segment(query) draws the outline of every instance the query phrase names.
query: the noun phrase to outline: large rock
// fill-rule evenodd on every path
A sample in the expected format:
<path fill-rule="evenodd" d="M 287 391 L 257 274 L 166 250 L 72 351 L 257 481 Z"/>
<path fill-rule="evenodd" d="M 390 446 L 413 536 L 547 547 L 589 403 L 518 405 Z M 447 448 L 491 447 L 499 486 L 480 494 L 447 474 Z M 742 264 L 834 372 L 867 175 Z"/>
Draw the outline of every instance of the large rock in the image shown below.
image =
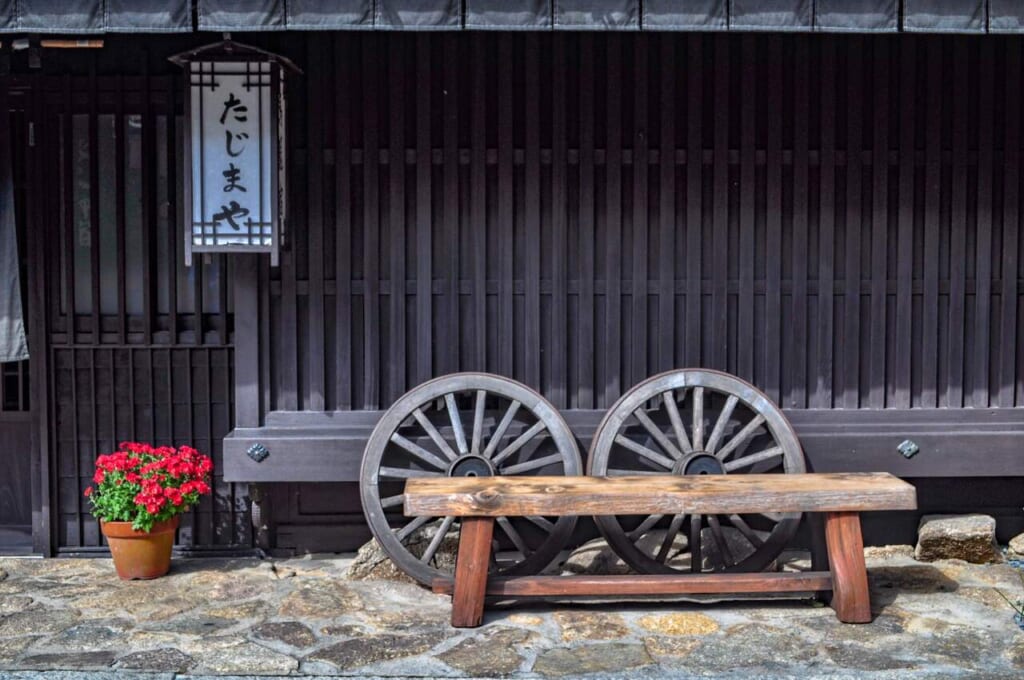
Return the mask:
<path fill-rule="evenodd" d="M 915 558 L 921 561 L 932 561 L 942 559 L 958 559 L 977 564 L 1003 561 L 995 537 L 995 519 L 989 516 L 977 514 L 975 515 L 927 515 L 921 518 L 918 533 L 918 541 L 915 551 Z"/>
<path fill-rule="evenodd" d="M 403 572 L 384 551 L 374 538 L 360 548 L 346 573 L 346 578 L 353 580 L 394 580 L 413 583 L 417 582 Z M 449 531 L 443 540 L 431 563 L 440 570 L 453 572 L 458 549 L 458 531 Z M 439 523 L 425 526 L 413 533 L 404 544 L 409 551 L 417 557 L 423 555 L 437 531 Z"/>
<path fill-rule="evenodd" d="M 1011 559 L 1024 559 L 1024 533 L 1022 533 L 1010 540 L 1008 555 Z"/>

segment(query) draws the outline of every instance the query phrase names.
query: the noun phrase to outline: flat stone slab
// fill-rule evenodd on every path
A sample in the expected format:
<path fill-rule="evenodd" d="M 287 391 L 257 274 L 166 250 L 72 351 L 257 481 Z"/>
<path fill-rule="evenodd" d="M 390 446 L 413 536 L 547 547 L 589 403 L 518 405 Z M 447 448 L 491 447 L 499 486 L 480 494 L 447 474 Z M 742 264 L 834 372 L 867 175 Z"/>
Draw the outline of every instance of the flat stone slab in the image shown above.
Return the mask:
<path fill-rule="evenodd" d="M 175 559 L 169 576 L 150 582 L 122 582 L 114 576 L 110 560 L 0 558 L 0 568 L 9 575 L 0 585 L 0 677 L 25 680 L 249 678 L 263 676 L 354 676 L 362 678 L 689 678 L 702 676 L 788 678 L 893 678 L 1024 677 L 1024 636 L 998 592 L 1024 598 L 1017 571 L 1009 564 L 974 565 L 960 560 L 914 561 L 910 545 L 866 551 L 875 621 L 864 625 L 841 625 L 830 608 L 806 599 L 724 601 L 713 603 L 639 601 L 499 604 L 487 610 L 483 627 L 469 630 L 449 627 L 450 600 L 409 582 L 345 579 L 348 558 L 263 561 L 256 559 Z"/>

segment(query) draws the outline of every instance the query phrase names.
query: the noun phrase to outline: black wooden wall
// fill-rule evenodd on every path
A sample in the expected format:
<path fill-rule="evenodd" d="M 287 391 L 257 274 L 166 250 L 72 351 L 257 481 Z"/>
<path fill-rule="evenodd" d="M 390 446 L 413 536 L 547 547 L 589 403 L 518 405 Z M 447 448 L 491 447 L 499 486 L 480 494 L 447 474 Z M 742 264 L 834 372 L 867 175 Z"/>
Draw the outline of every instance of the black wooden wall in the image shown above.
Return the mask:
<path fill-rule="evenodd" d="M 378 410 L 427 377 L 459 370 L 488 370 L 537 386 L 561 409 L 605 408 L 627 387 L 656 372 L 683 365 L 721 368 L 753 381 L 788 409 L 908 409 L 1014 407 L 1022 402 L 1020 186 L 1021 41 L 1014 39 L 694 35 L 347 35 L 306 37 L 302 77 L 290 96 L 292 247 L 269 277 L 266 411 Z"/>
<path fill-rule="evenodd" d="M 1021 209 L 1021 39 L 1008 37 L 627 34 L 321 34 L 245 36 L 246 40 L 294 58 L 306 74 L 289 82 L 289 231 L 280 269 L 256 257 L 213 257 L 185 270 L 180 256 L 180 78 L 163 59 L 197 41 L 108 37 L 110 48 L 31 77 L 37 148 L 27 155 L 31 210 L 33 291 L 46 311 L 32 326 L 50 348 L 32 367 L 35 385 L 50 397 L 38 404 L 42 477 L 50 480 L 53 544 L 66 551 L 88 550 L 100 541 L 80 499 L 95 455 L 128 438 L 195 443 L 221 460 L 222 437 L 234 427 L 259 429 L 297 411 L 369 434 L 368 417 L 426 378 L 459 370 L 493 370 L 537 387 L 568 415 L 596 413 L 645 376 L 679 365 L 721 368 L 753 381 L 786 408 L 802 437 L 856 467 L 863 448 L 828 443 L 852 428 L 900 438 L 903 422 L 930 422 L 937 442 L 956 443 L 929 476 L 952 476 L 977 461 L 987 475 L 1022 474 L 1016 441 L 1024 392 Z M 273 488 L 283 547 L 331 548 L 360 534 L 361 514 L 351 484 L 282 484 Z M 186 547 L 234 549 L 251 545 L 245 486 L 221 482 L 181 537 Z M 1007 486 L 990 478 L 956 503 L 974 508 Z"/>
<path fill-rule="evenodd" d="M 1020 222 L 1021 40 L 1012 38 L 739 35 L 503 34 L 341 34 L 305 36 L 302 46 L 279 42 L 306 69 L 289 94 L 291 207 L 289 247 L 278 270 L 252 261 L 239 269 L 239 306 L 251 320 L 238 351 L 239 427 L 349 425 L 360 432 L 344 445 L 322 444 L 326 479 L 351 479 L 368 427 L 356 411 L 378 411 L 428 377 L 463 370 L 492 370 L 537 387 L 569 416 L 607 408 L 629 386 L 657 372 L 677 366 L 717 367 L 751 380 L 787 409 L 808 449 L 836 469 L 881 468 L 912 476 L 1023 475 L 1019 454 L 1024 359 Z M 296 548 L 345 544 L 339 525 L 363 521 L 350 485 L 278 485 L 273 512 L 281 547 Z M 1000 483 L 980 480 L 956 500 L 944 492 L 922 500 L 924 508 L 971 507 Z M 911 435 L 930 453 L 910 463 L 899 456 L 895 445 Z M 284 453 L 263 464 L 264 475 L 286 480 L 291 463 Z M 306 411 L 309 420 L 281 416 Z"/>

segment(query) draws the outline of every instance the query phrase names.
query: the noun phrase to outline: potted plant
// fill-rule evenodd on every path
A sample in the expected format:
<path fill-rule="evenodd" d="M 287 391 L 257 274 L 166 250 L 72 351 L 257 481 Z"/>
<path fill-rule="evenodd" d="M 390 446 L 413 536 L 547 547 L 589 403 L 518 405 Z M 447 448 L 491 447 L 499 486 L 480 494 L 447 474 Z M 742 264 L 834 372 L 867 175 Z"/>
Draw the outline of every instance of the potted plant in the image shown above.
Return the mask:
<path fill-rule="evenodd" d="M 99 456 L 96 461 L 95 486 L 86 488 L 84 494 L 90 500 L 92 515 L 100 521 L 102 533 L 107 539 L 117 573 L 121 579 L 152 579 L 166 574 L 170 566 L 171 550 L 180 515 L 197 503 L 201 495 L 210 493 L 211 459 L 188 446 L 155 448 L 145 443 L 123 442 L 117 452 Z"/>

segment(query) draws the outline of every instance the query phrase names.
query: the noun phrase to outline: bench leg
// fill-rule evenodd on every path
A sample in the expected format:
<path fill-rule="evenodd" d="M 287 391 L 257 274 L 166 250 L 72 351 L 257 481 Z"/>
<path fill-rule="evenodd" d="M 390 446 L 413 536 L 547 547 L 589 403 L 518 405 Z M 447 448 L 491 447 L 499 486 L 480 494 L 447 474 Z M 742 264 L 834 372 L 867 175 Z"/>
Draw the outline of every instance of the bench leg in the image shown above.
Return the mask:
<path fill-rule="evenodd" d="M 825 514 L 825 531 L 827 547 L 833 583 L 833 595 L 831 604 L 839 620 L 846 623 L 870 623 L 871 617 L 869 593 L 859 516 L 858 512 L 835 512 Z"/>
<path fill-rule="evenodd" d="M 452 618 L 451 622 L 453 627 L 479 627 L 482 621 L 494 523 L 494 517 L 462 517 L 452 601 Z"/>

